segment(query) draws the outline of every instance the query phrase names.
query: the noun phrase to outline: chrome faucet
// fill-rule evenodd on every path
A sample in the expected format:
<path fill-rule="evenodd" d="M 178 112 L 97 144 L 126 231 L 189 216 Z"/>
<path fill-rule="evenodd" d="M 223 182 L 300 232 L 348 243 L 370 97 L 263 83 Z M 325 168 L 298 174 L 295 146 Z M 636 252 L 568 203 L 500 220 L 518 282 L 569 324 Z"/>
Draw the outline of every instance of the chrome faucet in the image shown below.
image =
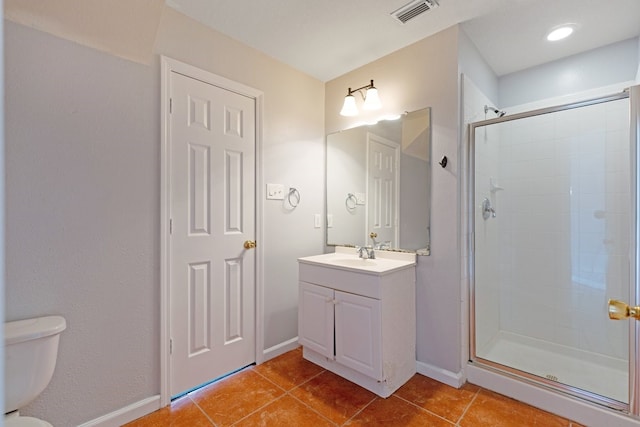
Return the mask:
<path fill-rule="evenodd" d="M 359 258 L 364 259 L 375 259 L 375 253 L 374 248 L 366 246 L 356 246 L 356 249 L 359 255 Z"/>
<path fill-rule="evenodd" d="M 391 246 L 391 242 L 389 241 L 385 241 L 383 242 L 377 242 L 373 247 L 373 249 L 380 250 L 389 249 Z"/>

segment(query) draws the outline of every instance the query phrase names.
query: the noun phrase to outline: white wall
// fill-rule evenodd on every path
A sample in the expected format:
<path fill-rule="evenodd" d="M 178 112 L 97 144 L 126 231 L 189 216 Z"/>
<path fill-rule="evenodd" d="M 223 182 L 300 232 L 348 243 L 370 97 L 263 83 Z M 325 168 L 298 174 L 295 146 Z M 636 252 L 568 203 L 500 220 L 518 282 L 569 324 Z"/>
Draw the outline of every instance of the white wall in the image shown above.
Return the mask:
<path fill-rule="evenodd" d="M 4 88 L 5 84 L 4 71 L 4 56 L 5 52 L 4 47 L 5 42 L 4 37 L 4 21 L 3 17 L 4 13 L 3 2 L 0 0 L 0 81 L 2 85 L 0 88 L 0 318 L 5 318 L 5 279 L 6 275 L 5 260 L 6 235 L 5 226 L 5 128 L 4 124 L 5 122 L 5 93 Z M 5 392 L 4 381 L 5 376 L 4 369 L 0 369 L 0 401 L 4 401 Z M 0 360 L 4 360 L 4 345 L 0 350 Z M 4 329 L 0 333 L 0 338 L 4 343 Z"/>
<path fill-rule="evenodd" d="M 462 26 L 460 27 L 459 50 L 459 68 L 467 77 L 474 87 L 480 91 L 476 95 L 481 94 L 489 104 L 497 107 L 498 95 L 499 88 L 498 84 L 499 82 L 498 78 L 471 40 L 464 31 Z M 477 112 L 483 113 L 484 109 Z"/>
<path fill-rule="evenodd" d="M 366 204 L 357 204 L 353 198 L 347 202 L 347 194 L 366 193 L 367 185 L 366 179 L 367 173 L 367 127 L 361 127 L 342 132 L 335 133 L 327 137 L 327 164 L 331 171 L 326 178 L 327 184 L 327 215 L 332 215 L 332 226 L 327 231 L 327 241 L 332 244 L 352 244 L 363 246 L 369 243 L 366 234 Z"/>
<path fill-rule="evenodd" d="M 159 184 L 158 74 L 155 69 L 112 57 L 6 21 L 5 40 L 7 63 L 6 72 L 7 286 L 7 320 L 50 314 L 64 315 L 69 325 L 61 338 L 58 363 L 52 382 L 39 399 L 23 412 L 45 418 L 57 426 L 74 425 L 157 393 L 159 389 L 159 310 Z"/>
<path fill-rule="evenodd" d="M 7 89 L 7 320 L 47 314 L 62 314 L 70 324 L 62 336 L 58 364 L 49 388 L 23 413 L 46 419 L 58 427 L 75 426 L 160 393 L 159 340 L 160 327 L 159 274 L 160 151 L 159 54 L 164 54 L 255 88 L 264 92 L 263 143 L 263 181 L 296 186 L 301 194 L 301 206 L 290 212 L 280 202 L 264 201 L 262 240 L 258 239 L 264 253 L 264 350 L 297 338 L 297 257 L 323 252 L 324 229 L 314 229 L 313 214 L 324 211 L 324 150 L 323 83 L 211 30 L 165 7 L 158 26 L 152 65 L 141 65 L 82 46 L 82 39 L 71 42 L 16 24 L 6 22 Z"/>
<path fill-rule="evenodd" d="M 638 51 L 637 53 L 638 57 L 637 72 L 635 80 L 636 83 L 640 83 L 640 36 L 638 39 Z"/>
<path fill-rule="evenodd" d="M 399 246 L 403 248 L 417 250 L 428 248 L 430 225 L 430 193 L 431 187 L 428 185 L 433 168 L 430 162 L 414 156 L 408 155 L 403 152 L 400 159 L 399 222 Z"/>
<path fill-rule="evenodd" d="M 499 82 L 499 104 L 503 106 L 518 105 L 568 94 L 581 92 L 594 88 L 606 86 L 620 82 L 634 80 L 638 71 L 640 54 L 638 37 L 616 43 L 562 59 L 500 77 Z"/>
<path fill-rule="evenodd" d="M 461 372 L 460 343 L 461 339 L 460 306 L 458 227 L 458 174 L 458 66 L 457 61 L 458 27 L 452 27 L 326 83 L 326 129 L 327 133 L 350 127 L 360 120 L 366 120 L 370 117 L 363 114 L 357 118 L 346 118 L 338 115 L 348 87 L 359 87 L 374 78 L 384 107 L 376 116 L 415 110 L 430 106 L 432 115 L 432 158 L 438 161 L 445 154 L 450 162 L 445 170 L 437 166 L 432 170 L 431 195 L 431 256 L 418 256 L 416 306 L 417 310 L 417 359 L 424 364 L 455 374 Z"/>

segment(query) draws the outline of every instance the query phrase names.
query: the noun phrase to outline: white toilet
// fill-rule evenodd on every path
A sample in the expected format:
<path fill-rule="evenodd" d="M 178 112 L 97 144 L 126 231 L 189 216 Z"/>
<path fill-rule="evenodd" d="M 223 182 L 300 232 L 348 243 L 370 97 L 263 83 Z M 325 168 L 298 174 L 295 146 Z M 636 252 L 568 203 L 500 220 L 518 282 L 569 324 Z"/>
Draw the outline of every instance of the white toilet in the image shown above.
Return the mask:
<path fill-rule="evenodd" d="M 51 424 L 37 418 L 20 416 L 18 410 L 33 401 L 47 386 L 53 374 L 56 363 L 60 333 L 66 329 L 66 320 L 60 316 L 48 316 L 9 322 L 5 322 L 5 411 L 4 426 L 9 427 L 52 427 Z"/>

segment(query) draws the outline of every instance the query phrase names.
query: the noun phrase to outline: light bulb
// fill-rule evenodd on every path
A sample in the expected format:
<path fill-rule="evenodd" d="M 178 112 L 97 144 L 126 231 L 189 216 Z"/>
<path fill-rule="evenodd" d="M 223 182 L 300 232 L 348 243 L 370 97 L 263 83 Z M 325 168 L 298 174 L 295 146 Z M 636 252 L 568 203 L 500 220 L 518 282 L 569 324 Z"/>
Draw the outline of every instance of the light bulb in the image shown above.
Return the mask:
<path fill-rule="evenodd" d="M 374 87 L 367 89 L 364 103 L 363 108 L 367 110 L 371 110 L 380 109 L 382 106 L 378 93 L 377 89 Z"/>
<path fill-rule="evenodd" d="M 358 108 L 357 110 L 355 98 L 353 95 L 347 95 L 345 98 L 343 106 L 341 112 L 340 110 L 340 115 L 345 116 L 354 116 L 358 115 Z"/>
<path fill-rule="evenodd" d="M 550 41 L 556 41 L 561 40 L 567 37 L 573 33 L 574 29 L 572 26 L 564 26 L 557 28 L 550 32 L 547 36 L 547 40 Z"/>

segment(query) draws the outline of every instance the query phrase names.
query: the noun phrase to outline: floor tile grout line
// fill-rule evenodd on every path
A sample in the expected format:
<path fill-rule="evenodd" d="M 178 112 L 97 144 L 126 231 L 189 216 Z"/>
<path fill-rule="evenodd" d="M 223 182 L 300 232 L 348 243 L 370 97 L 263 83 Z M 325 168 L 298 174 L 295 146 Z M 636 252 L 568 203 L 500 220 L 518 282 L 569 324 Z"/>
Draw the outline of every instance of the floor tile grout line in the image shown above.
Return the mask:
<path fill-rule="evenodd" d="M 351 417 L 341 424 L 340 425 L 340 426 L 344 426 L 365 410 L 368 407 L 374 403 L 372 402 L 374 402 L 380 398 L 378 396 L 374 396 L 370 402 L 365 405 Z"/>
<path fill-rule="evenodd" d="M 457 424 L 437 414 L 410 401 L 402 397 L 395 394 L 392 394 L 389 398 L 393 396 L 397 397 L 399 399 L 421 410 L 437 417 L 455 426 Z"/>
<path fill-rule="evenodd" d="M 270 404 L 278 400 L 284 396 L 288 393 L 286 389 L 277 384 L 273 381 L 261 374 L 255 370 L 255 365 L 244 368 L 236 373 L 238 373 L 251 371 L 257 374 L 263 378 L 283 392 L 283 394 L 271 400 L 255 410 L 243 417 L 233 422 L 231 425 L 235 425 L 242 420 L 266 407 Z M 186 395 L 198 408 L 202 412 L 203 412 L 207 419 L 211 422 L 214 427 L 219 427 L 198 404 L 190 397 L 196 391 L 192 391 Z M 210 384 L 219 383 L 232 376 L 228 376 Z M 202 389 L 206 387 L 205 385 Z"/>
<path fill-rule="evenodd" d="M 477 399 L 482 389 L 478 387 L 478 389 L 473 397 L 455 424 L 456 426 L 460 426 L 461 421 L 462 421 L 470 408 Z"/>
<path fill-rule="evenodd" d="M 262 410 L 273 403 L 274 403 L 281 399 L 288 394 L 287 393 L 286 390 L 283 394 L 275 398 L 274 398 L 260 407 L 251 412 L 237 420 L 232 423 L 231 426 L 235 426 L 236 425 L 240 422 L 258 412 Z"/>
<path fill-rule="evenodd" d="M 260 365 L 251 365 L 237 372 L 250 371 L 256 373 L 262 378 L 266 380 L 283 392 L 283 394 L 273 399 L 246 415 L 230 424 L 235 425 L 243 420 L 260 411 L 269 405 L 283 398 L 284 396 L 289 395 L 326 420 L 337 426 L 337 424 L 327 418 L 314 409 L 291 394 L 290 391 L 296 389 L 327 371 L 324 369 L 300 383 L 295 385 L 290 389 L 288 390 L 271 379 L 255 368 Z M 192 392 L 185 395 L 192 401 L 211 423 L 214 427 L 218 426 L 195 401 L 191 397 Z M 224 377 L 220 382 L 225 379 Z"/>
<path fill-rule="evenodd" d="M 286 389 L 255 369 L 256 365 L 254 365 L 250 370 L 254 372 L 284 392 L 283 394 L 271 400 L 255 410 L 241 418 L 232 423 L 232 427 L 243 420 L 260 411 L 269 405 L 283 398 L 288 395 L 304 405 L 315 413 L 319 415 L 323 418 L 335 425 L 338 425 L 330 420 L 320 413 L 290 393 L 292 390 L 296 389 L 325 372 L 327 370 L 323 370 L 288 390 Z"/>
<path fill-rule="evenodd" d="M 302 404 L 305 409 L 320 417 L 318 420 L 324 420 L 330 425 L 336 427 L 342 427 L 354 420 L 381 398 L 375 395 L 349 418 L 343 422 L 339 421 L 335 422 L 303 400 L 304 396 L 298 397 L 292 394 L 299 388 L 304 391 L 303 387 L 324 374 L 332 372 L 325 369 L 315 373 L 306 371 L 303 375 L 292 377 L 285 374 L 298 366 L 295 361 L 289 366 L 289 361 L 283 360 L 284 363 L 278 363 L 260 370 L 256 369 L 261 365 L 251 365 L 219 380 L 213 382 L 220 383 L 226 380 L 234 383 L 236 374 L 251 371 L 255 373 L 273 387 L 274 392 L 280 391 L 280 396 L 271 396 L 268 401 L 249 413 L 232 422 L 231 426 L 235 426 L 260 412 L 272 413 L 265 408 L 289 396 L 294 399 L 297 405 Z M 389 398 L 395 397 L 416 408 L 422 413 L 426 413 L 444 421 L 452 427 L 460 427 L 472 418 L 467 419 L 466 416 L 474 413 L 478 407 L 482 408 L 486 403 L 486 399 L 480 398 L 481 393 L 484 396 L 492 391 L 478 386 L 456 422 L 451 421 L 409 400 L 394 393 Z M 189 399 L 187 405 L 194 404 L 199 412 L 207 421 L 210 427 L 219 427 L 225 425 L 224 421 L 220 424 L 214 422 L 212 418 L 195 399 L 197 391 L 188 392 L 184 397 Z M 532 406 L 508 396 L 501 395 L 532 408 L 538 412 L 543 412 L 560 418 L 567 423 L 565 427 L 576 427 L 582 424 L 556 414 Z M 172 419 L 172 412 L 170 408 L 164 419 Z M 206 388 L 213 383 L 209 383 L 198 390 Z M 276 380 L 281 381 L 285 386 L 279 385 Z M 280 401 L 279 405 L 290 406 Z M 275 380 L 270 379 L 267 374 L 271 375 Z M 194 411 L 193 415 L 199 413 Z M 188 406 L 184 408 L 188 410 Z"/>
<path fill-rule="evenodd" d="M 312 411 L 320 416 L 324 419 L 325 419 L 332 424 L 336 426 L 339 426 L 339 424 L 334 422 L 330 419 L 305 402 L 301 400 L 301 399 L 294 395 L 289 392 L 287 392 L 288 395 L 294 399 L 299 402 Z M 299 387 L 294 387 L 291 391 L 297 388 Z"/>
<path fill-rule="evenodd" d="M 198 409 L 207 419 L 211 424 L 214 427 L 218 427 L 217 425 L 209 416 L 204 410 L 204 409 L 200 407 L 200 405 L 192 399 L 190 394 L 187 394 L 186 396 Z"/>
<path fill-rule="evenodd" d="M 253 370 L 262 377 L 266 379 L 280 388 L 286 392 L 287 392 L 294 389 L 299 387 L 304 384 L 305 384 L 323 373 L 327 371 L 324 369 L 320 372 L 306 379 L 302 382 L 298 384 L 296 384 L 289 390 L 288 390 L 276 383 L 265 375 L 260 372 L 256 369 L 255 368 L 260 365 L 255 365 Z"/>
<path fill-rule="evenodd" d="M 316 378 L 326 372 L 328 372 L 327 371 L 323 369 L 322 371 L 312 376 L 298 384 L 297 384 L 289 390 L 287 391 L 291 391 L 298 388 Z"/>
<path fill-rule="evenodd" d="M 254 366 L 253 372 L 254 372 L 266 380 L 280 389 L 284 392 L 286 393 L 287 391 L 285 388 L 280 385 L 276 383 L 272 380 L 263 374 L 257 371 Z"/>

